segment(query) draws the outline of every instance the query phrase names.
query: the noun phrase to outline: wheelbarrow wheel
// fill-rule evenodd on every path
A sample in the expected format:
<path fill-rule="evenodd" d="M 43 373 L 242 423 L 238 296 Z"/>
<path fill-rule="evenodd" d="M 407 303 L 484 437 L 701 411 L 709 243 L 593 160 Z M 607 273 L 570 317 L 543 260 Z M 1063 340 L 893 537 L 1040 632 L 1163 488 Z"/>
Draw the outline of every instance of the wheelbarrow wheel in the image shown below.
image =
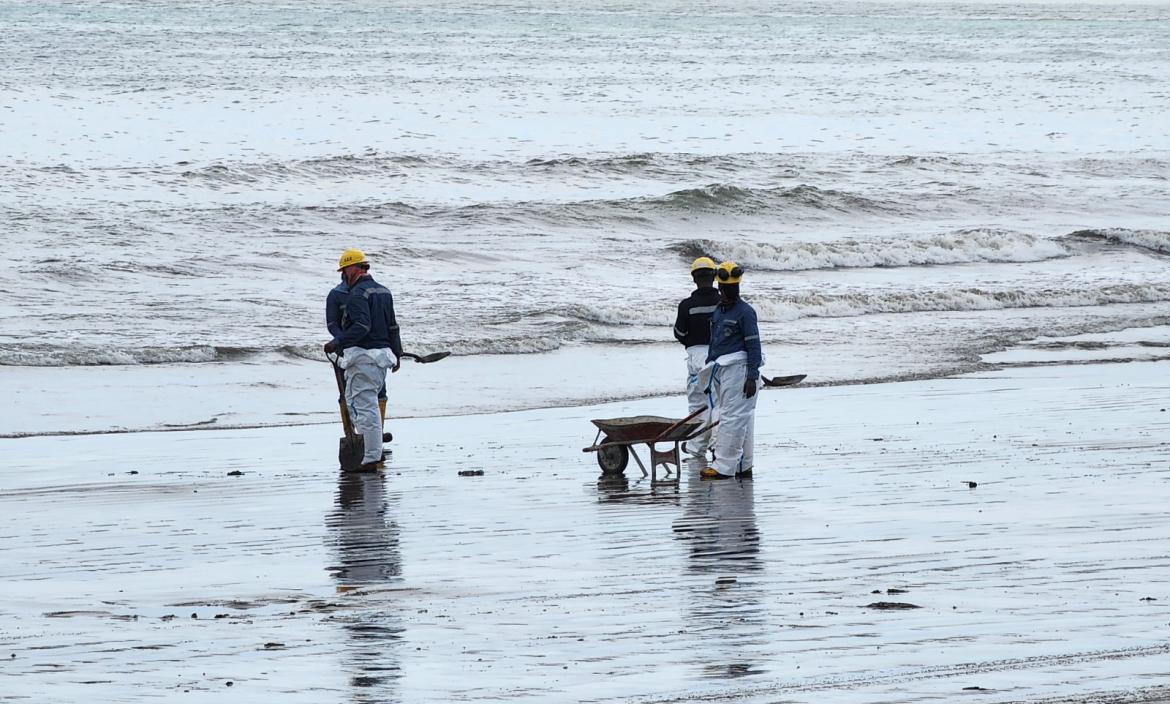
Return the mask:
<path fill-rule="evenodd" d="M 629 449 L 624 445 L 610 445 L 599 448 L 597 452 L 597 461 L 604 474 L 621 474 L 625 469 L 629 460 Z"/>

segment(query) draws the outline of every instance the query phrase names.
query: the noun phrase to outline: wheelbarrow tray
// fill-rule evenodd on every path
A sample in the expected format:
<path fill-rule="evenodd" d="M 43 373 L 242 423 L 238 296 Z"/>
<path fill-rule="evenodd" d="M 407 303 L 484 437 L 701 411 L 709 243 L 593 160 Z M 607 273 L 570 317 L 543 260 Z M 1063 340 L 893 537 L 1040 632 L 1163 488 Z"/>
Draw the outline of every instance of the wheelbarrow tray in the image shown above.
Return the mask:
<path fill-rule="evenodd" d="M 654 442 L 669 442 L 685 440 L 690 436 L 703 424 L 699 421 L 681 422 L 677 419 L 656 416 L 640 416 L 592 420 L 593 424 L 602 431 L 606 438 L 603 444 Z"/>

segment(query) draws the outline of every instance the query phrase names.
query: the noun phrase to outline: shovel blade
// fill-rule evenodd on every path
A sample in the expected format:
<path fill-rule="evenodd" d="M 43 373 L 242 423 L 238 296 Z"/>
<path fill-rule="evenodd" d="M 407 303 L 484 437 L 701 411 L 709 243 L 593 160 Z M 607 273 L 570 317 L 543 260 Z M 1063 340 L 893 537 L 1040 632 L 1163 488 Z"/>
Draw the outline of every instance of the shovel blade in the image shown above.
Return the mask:
<path fill-rule="evenodd" d="M 803 374 L 797 374 L 799 375 L 783 376 L 779 376 L 769 379 L 765 377 L 763 379 L 765 386 L 769 387 L 790 386 L 799 383 L 805 379 L 807 375 Z"/>
<path fill-rule="evenodd" d="M 423 364 L 435 362 L 450 356 L 451 352 L 448 351 L 444 351 L 415 357 L 416 361 Z"/>
<path fill-rule="evenodd" d="M 363 464 L 364 450 L 364 440 L 362 436 L 357 435 L 340 438 L 339 445 L 339 454 L 338 458 L 341 470 L 347 472 L 358 471 Z"/>

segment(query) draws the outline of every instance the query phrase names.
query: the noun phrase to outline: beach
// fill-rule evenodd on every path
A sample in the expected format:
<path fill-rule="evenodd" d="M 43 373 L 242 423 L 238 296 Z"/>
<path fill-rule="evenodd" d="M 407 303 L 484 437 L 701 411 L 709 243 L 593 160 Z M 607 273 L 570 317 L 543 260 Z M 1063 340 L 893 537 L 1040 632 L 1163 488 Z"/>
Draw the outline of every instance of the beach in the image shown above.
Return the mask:
<path fill-rule="evenodd" d="M 679 398 L 558 409 L 393 422 L 395 455 L 383 475 L 342 475 L 336 469 L 337 425 L 9 439 L 0 441 L 0 534 L 4 535 L 0 700 L 41 702 L 182 700 L 199 701 L 738 701 L 1165 701 L 1170 573 L 1164 503 L 1170 474 L 1164 378 L 1168 362 L 1025 367 L 917 382 L 764 391 L 760 400 L 755 480 L 704 482 L 687 466 L 678 482 L 645 479 L 632 462 L 624 481 L 602 478 L 590 454 L 591 418 L 653 413 L 679 416 Z"/>
<path fill-rule="evenodd" d="M 1167 702 L 1170 621 L 1166 371 L 1170 370 L 1170 57 L 1167 0 L 1075 3 L 907 0 L 639 0 L 428 2 L 0 0 L 0 502 L 0 702 L 371 702 Z M 686 364 L 670 331 L 699 257 L 742 267 L 742 296 L 755 310 L 767 377 L 808 375 L 798 386 L 760 391 L 754 479 L 703 483 L 694 463 L 672 475 L 603 477 L 593 454 L 594 418 L 685 415 Z M 452 354 L 430 365 L 407 360 L 388 380 L 392 456 L 381 475 L 339 473 L 337 386 L 324 354 L 326 294 L 338 283 L 339 254 L 356 246 L 392 296 L 405 352 Z"/>

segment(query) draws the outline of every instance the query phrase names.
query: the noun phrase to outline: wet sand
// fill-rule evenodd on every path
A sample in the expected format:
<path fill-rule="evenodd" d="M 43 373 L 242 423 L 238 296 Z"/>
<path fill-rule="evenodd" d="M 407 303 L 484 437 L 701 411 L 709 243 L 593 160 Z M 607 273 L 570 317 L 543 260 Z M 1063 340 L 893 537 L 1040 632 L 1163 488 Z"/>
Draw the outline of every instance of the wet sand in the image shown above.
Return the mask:
<path fill-rule="evenodd" d="M 1170 362 L 1016 369 L 944 380 L 764 392 L 760 402 L 756 479 L 748 482 L 700 482 L 691 466 L 677 483 L 649 481 L 632 465 L 625 481 L 600 481 L 594 458 L 579 451 L 593 439 L 589 418 L 642 414 L 679 415 L 679 400 L 661 399 L 598 406 L 393 422 L 395 454 L 385 475 L 339 477 L 336 469 L 337 428 L 329 426 L 0 439 L 0 701 L 59 702 L 219 701 L 342 702 L 544 701 L 655 702 L 1170 701 L 1170 529 L 1165 504 L 1170 491 L 1170 415 L 1164 385 Z"/>

